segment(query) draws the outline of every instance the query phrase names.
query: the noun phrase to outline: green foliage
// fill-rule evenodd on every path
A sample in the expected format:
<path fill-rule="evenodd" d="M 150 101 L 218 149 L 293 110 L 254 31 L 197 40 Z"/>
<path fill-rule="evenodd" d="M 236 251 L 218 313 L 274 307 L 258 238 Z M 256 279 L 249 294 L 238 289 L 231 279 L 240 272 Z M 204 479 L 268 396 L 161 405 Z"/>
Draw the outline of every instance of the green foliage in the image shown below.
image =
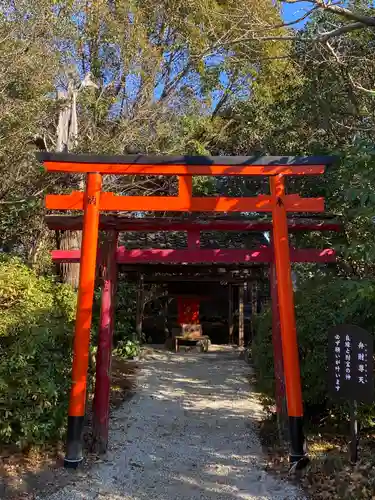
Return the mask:
<path fill-rule="evenodd" d="M 116 301 L 116 311 L 114 339 L 115 347 L 118 342 L 132 339 L 135 325 L 136 305 L 136 287 L 132 284 L 121 282 L 117 286 Z"/>
<path fill-rule="evenodd" d="M 6 0 L 0 6 L 0 66 L 8 69 L 0 73 L 0 107 L 2 111 L 0 117 L 0 174 L 1 178 L 0 191 L 0 247 L 6 251 L 16 251 L 27 258 L 29 252 L 39 239 L 41 232 L 42 196 L 47 177 L 34 158 L 35 141 L 46 136 L 55 119 L 56 101 L 46 96 L 53 96 L 59 65 L 59 55 L 54 46 L 55 36 L 63 36 L 65 23 L 52 14 L 51 4 L 50 0 L 38 0 L 34 2 L 20 2 L 15 9 L 13 2 Z"/>
<path fill-rule="evenodd" d="M 132 340 L 134 336 L 135 319 L 136 311 L 136 286 L 133 284 L 120 281 L 117 286 L 115 297 L 115 320 L 113 344 L 116 349 L 120 345 L 125 345 L 128 340 Z M 100 322 L 100 312 L 101 288 L 97 286 L 94 296 L 92 328 L 92 344 L 97 346 L 97 338 Z"/>
<path fill-rule="evenodd" d="M 248 74 L 262 65 L 260 57 L 284 53 L 282 45 L 262 42 L 246 35 L 250 25 L 280 23 L 280 13 L 272 0 L 249 1 L 245 0 L 219 2 L 215 0 L 161 1 L 155 10 L 155 2 L 149 0 L 125 2 L 57 2 L 53 0 L 18 1 L 16 9 L 12 0 L 4 0 L 0 9 L 0 66 L 8 69 L 0 74 L 0 176 L 0 249 L 18 254 L 34 265 L 33 257 L 48 236 L 43 220 L 43 196 L 46 191 L 71 191 L 77 179 L 47 175 L 40 167 L 34 156 L 35 149 L 55 150 L 58 116 L 67 103 L 61 93 L 69 87 L 77 89 L 77 151 L 114 154 L 130 153 L 189 154 L 208 154 L 225 135 L 225 122 L 217 116 L 224 104 L 235 98 L 249 95 Z M 129 194 L 132 189 L 139 194 L 168 191 L 170 183 L 161 177 L 152 179 L 147 186 L 144 179 L 116 178 L 116 191 Z M 81 86 L 81 80 L 90 74 L 97 88 Z M 112 179 L 106 179 L 106 189 L 111 189 Z"/>
<path fill-rule="evenodd" d="M 303 397 L 307 414 L 329 410 L 333 414 L 340 417 L 346 410 L 345 405 L 338 406 L 330 397 L 327 390 L 327 332 L 331 327 L 345 323 L 358 325 L 375 334 L 375 311 L 373 306 L 375 299 L 375 281 L 361 281 L 323 277 L 307 280 L 299 286 L 295 295 L 297 327 L 303 389 Z M 271 397 L 274 395 L 271 310 L 267 310 L 256 319 L 256 333 L 253 349 L 254 364 L 261 390 Z M 366 406 L 361 409 L 362 418 L 367 424 L 375 415 L 375 408 Z"/>
<path fill-rule="evenodd" d="M 0 262 L 0 443 L 15 443 L 21 447 L 58 437 L 63 429 L 66 420 L 67 396 L 70 384 L 72 323 L 74 316 L 76 297 L 73 291 L 67 286 L 54 283 L 52 279 L 39 277 L 19 260 L 13 257 L 1 257 Z"/>
<path fill-rule="evenodd" d="M 118 342 L 116 347 L 114 351 L 115 354 L 123 358 L 128 359 L 133 359 L 139 356 L 140 350 L 140 344 L 138 341 L 134 341 L 129 339 L 128 340 L 120 341 Z"/>

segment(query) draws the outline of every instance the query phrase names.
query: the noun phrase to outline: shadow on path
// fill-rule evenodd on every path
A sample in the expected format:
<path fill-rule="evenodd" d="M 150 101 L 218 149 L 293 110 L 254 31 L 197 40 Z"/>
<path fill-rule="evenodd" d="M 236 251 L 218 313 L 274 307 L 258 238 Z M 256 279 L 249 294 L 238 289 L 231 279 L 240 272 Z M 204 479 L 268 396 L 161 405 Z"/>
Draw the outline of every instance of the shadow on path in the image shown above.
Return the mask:
<path fill-rule="evenodd" d="M 137 395 L 114 414 L 111 422 L 110 450 L 105 460 L 86 473 L 86 477 L 50 496 L 50 500 L 69 500 L 107 498 L 109 500 L 182 499 L 290 499 L 299 498 L 296 490 L 292 485 L 276 480 L 264 472 L 262 451 L 254 424 L 261 415 L 261 408 L 255 397 L 250 391 L 248 378 L 251 368 L 238 358 L 238 353 L 222 352 L 176 354 L 158 351 L 143 362 Z"/>

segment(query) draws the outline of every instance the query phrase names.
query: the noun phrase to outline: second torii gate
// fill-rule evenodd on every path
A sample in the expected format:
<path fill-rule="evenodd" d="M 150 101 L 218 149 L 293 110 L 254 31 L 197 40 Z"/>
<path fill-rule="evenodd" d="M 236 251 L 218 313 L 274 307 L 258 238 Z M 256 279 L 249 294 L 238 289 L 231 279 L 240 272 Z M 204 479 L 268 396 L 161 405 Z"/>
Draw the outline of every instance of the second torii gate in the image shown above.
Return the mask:
<path fill-rule="evenodd" d="M 290 462 L 301 462 L 306 458 L 303 429 L 303 410 L 292 284 L 287 219 L 286 212 L 324 212 L 324 200 L 320 198 L 303 198 L 285 192 L 285 175 L 316 175 L 324 173 L 325 165 L 332 163 L 333 157 L 220 157 L 116 156 L 107 156 L 39 153 L 39 157 L 49 172 L 87 173 L 85 192 L 76 192 L 66 195 L 47 195 L 45 208 L 56 210 L 84 210 L 80 274 L 73 356 L 72 388 L 69 407 L 67 449 L 65 463 L 66 467 L 76 467 L 82 460 L 82 433 L 85 408 L 90 333 L 95 276 L 100 211 L 227 212 L 272 212 L 273 238 L 278 297 L 291 447 L 290 452 Z M 194 197 L 192 193 L 192 175 L 205 176 L 269 176 L 271 194 L 245 198 L 211 197 Z M 116 196 L 112 193 L 102 192 L 102 178 L 103 174 L 118 175 L 177 175 L 179 180 L 179 196 L 170 197 Z"/>

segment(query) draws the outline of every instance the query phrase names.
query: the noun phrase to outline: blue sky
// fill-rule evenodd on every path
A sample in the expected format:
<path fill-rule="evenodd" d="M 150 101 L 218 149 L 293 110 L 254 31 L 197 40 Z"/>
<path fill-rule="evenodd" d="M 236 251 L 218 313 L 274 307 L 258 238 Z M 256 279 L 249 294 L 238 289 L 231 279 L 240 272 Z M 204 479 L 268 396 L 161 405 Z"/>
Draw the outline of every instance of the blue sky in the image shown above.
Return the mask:
<path fill-rule="evenodd" d="M 311 3 L 307 2 L 301 2 L 296 4 L 283 4 L 283 17 L 286 22 L 290 22 L 297 19 L 301 18 L 306 11 L 311 10 Z M 293 26 L 297 27 L 295 28 L 301 27 L 307 22 L 305 20 Z"/>

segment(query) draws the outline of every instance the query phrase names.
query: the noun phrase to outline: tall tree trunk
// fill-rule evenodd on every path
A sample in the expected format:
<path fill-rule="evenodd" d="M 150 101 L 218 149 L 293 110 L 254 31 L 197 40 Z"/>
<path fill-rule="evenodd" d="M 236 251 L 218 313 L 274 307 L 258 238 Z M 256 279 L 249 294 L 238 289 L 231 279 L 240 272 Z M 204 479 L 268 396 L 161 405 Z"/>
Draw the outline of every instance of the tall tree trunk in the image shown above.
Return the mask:
<path fill-rule="evenodd" d="M 77 88 L 75 85 L 75 78 L 70 74 L 68 74 L 68 89 L 66 97 L 62 92 L 58 92 L 57 98 L 66 100 L 65 104 L 60 111 L 57 132 L 57 136 L 56 151 L 60 152 L 63 151 L 67 152 L 77 144 L 78 134 L 78 127 L 76 103 L 78 92 L 83 89 L 89 87 L 98 87 L 90 80 L 90 74 L 88 73 Z M 57 266 L 57 273 L 62 282 L 70 284 L 74 289 L 78 289 L 80 263 L 62 263 Z M 82 231 L 62 231 L 57 237 L 57 248 L 61 250 L 77 250 L 81 249 Z M 85 184 L 84 177 L 82 176 L 78 183 L 78 190 L 85 191 Z"/>
<path fill-rule="evenodd" d="M 56 243 L 57 249 L 62 250 L 80 250 L 82 237 L 81 231 L 59 231 L 56 235 Z M 57 265 L 57 274 L 60 278 L 63 283 L 68 283 L 76 290 L 78 289 L 79 281 L 79 275 L 80 263 L 61 263 Z"/>
<path fill-rule="evenodd" d="M 47 229 L 43 227 L 39 234 L 35 238 L 34 243 L 30 249 L 28 253 L 28 262 L 30 266 L 34 269 L 38 269 L 38 260 L 42 251 L 46 245 L 49 238 L 49 234 Z"/>

